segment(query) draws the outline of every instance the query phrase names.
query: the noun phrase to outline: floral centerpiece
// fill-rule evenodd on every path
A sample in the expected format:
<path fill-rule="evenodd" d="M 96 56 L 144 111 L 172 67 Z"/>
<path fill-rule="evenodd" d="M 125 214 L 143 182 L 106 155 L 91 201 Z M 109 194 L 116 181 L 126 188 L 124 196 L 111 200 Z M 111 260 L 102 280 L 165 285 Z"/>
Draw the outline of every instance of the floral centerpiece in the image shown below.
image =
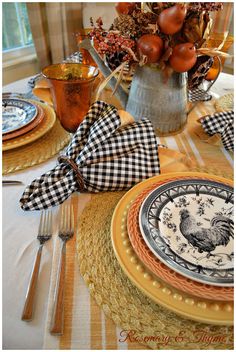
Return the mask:
<path fill-rule="evenodd" d="M 103 29 L 103 23 L 101 18 L 97 19 L 96 26 L 91 18 L 93 30 L 89 33 L 98 52 L 107 62 L 112 71 L 124 61 L 128 61 L 131 67 L 135 62 L 141 65 L 148 64 L 157 64 L 168 76 L 172 71 L 181 72 L 189 71 L 196 64 L 198 51 L 201 54 L 201 48 L 209 35 L 211 24 L 209 13 L 215 11 L 220 11 L 223 7 L 223 3 L 215 2 L 176 3 L 170 2 L 163 3 L 161 2 L 145 3 L 144 7 L 141 3 L 124 3 L 120 2 L 116 4 L 116 9 L 119 15 L 114 21 L 111 27 L 108 31 Z"/>
<path fill-rule="evenodd" d="M 210 12 L 217 11 L 223 9 L 223 3 L 216 2 L 172 3 L 174 2 L 128 3 L 119 2 L 115 5 L 118 15 L 109 29 L 104 29 L 102 19 L 98 18 L 95 23 L 91 17 L 92 30 L 89 35 L 97 52 L 112 72 L 122 70 L 128 66 L 129 70 L 140 76 L 139 82 L 131 86 L 130 95 L 132 95 L 132 87 L 141 84 L 146 76 L 146 82 L 151 82 L 154 72 L 157 78 L 157 72 L 161 73 L 162 81 L 156 78 L 153 82 L 148 94 L 138 91 L 136 86 L 134 95 L 143 100 L 143 104 L 150 105 L 148 100 L 154 101 L 158 98 L 158 106 L 163 105 L 166 95 L 175 104 L 183 94 L 183 78 L 188 71 L 188 81 L 189 87 L 195 87 L 201 82 L 199 78 L 204 76 L 213 63 L 212 56 L 218 55 L 217 51 L 204 48 L 204 44 L 209 34 L 212 22 L 210 18 Z M 185 96 L 181 107 L 176 107 L 176 112 L 168 114 L 168 121 L 159 129 L 165 133 L 176 131 L 186 123 L 186 101 Z M 137 111 L 138 101 L 137 97 L 137 101 L 127 102 L 128 111 L 131 105 L 137 107 L 135 111 L 129 111 L 139 118 L 147 109 Z M 157 85 L 160 86 L 161 82 L 163 86 L 169 83 L 168 89 L 162 94 L 159 89 L 157 96 L 152 96 Z M 163 112 L 159 111 L 158 121 L 155 127 L 159 128 L 160 116 L 163 120 Z M 173 100 L 169 95 L 170 90 L 174 93 L 178 93 Z M 149 114 L 153 116 L 154 111 L 158 110 L 156 105 Z M 178 116 L 185 114 L 185 118 L 181 117 L 177 122 Z M 153 68 L 151 73 L 145 67 Z M 171 83 L 172 78 L 176 81 Z"/>

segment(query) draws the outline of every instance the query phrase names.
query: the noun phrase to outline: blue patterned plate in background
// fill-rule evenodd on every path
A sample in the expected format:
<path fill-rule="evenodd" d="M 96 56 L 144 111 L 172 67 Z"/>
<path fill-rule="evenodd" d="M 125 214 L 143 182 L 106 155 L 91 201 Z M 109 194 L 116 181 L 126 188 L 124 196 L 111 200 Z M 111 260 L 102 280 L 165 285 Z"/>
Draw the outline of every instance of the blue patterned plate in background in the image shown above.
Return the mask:
<path fill-rule="evenodd" d="M 38 112 L 37 109 L 36 105 L 33 104 L 27 101 L 26 101 L 19 99 L 3 99 L 2 102 L 2 134 L 5 134 L 19 129 L 27 125 L 33 121 L 36 117 Z"/>

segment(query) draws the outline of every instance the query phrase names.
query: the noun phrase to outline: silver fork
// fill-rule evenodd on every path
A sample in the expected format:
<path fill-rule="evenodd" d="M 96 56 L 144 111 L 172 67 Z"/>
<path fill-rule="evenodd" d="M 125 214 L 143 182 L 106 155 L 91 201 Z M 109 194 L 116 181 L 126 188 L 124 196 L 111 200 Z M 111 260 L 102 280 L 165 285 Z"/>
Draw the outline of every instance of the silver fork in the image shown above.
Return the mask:
<path fill-rule="evenodd" d="M 51 211 L 45 212 L 44 210 L 41 214 L 39 227 L 38 234 L 37 238 L 40 244 L 37 252 L 29 284 L 26 295 L 25 302 L 23 310 L 21 319 L 25 321 L 31 321 L 33 316 L 34 301 L 35 299 L 36 288 L 40 265 L 42 251 L 44 243 L 49 240 L 52 236 L 52 215 Z"/>
<path fill-rule="evenodd" d="M 58 235 L 62 241 L 61 246 L 61 252 L 58 270 L 56 286 L 54 297 L 53 308 L 52 322 L 51 326 L 50 333 L 54 335 L 63 335 L 64 319 L 64 298 L 65 280 L 66 258 L 66 245 L 67 241 L 73 237 L 74 233 L 74 223 L 73 210 L 72 206 L 66 205 L 62 205 L 60 209 L 60 220 L 59 231 Z"/>

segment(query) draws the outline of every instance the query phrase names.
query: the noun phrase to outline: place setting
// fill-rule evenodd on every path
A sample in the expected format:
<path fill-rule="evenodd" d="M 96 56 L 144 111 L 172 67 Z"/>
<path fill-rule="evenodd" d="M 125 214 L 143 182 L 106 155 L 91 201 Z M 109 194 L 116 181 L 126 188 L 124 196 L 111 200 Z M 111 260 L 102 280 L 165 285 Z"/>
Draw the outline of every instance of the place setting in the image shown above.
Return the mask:
<path fill-rule="evenodd" d="M 234 185 L 233 181 L 234 117 L 233 77 L 223 70 L 233 57 L 230 48 L 232 43 L 228 21 L 233 13 L 232 5 L 214 2 L 210 3 L 159 3 L 73 4 L 27 4 L 33 27 L 32 14 L 43 10 L 32 31 L 39 70 L 29 77 L 5 86 L 2 97 L 3 217 L 3 283 L 4 348 L 111 350 L 155 349 L 186 350 L 232 349 L 234 316 Z M 47 35 L 49 47 L 47 52 L 35 42 L 35 31 L 51 30 L 50 16 L 57 11 L 65 23 L 61 26 L 56 26 L 58 37 Z M 61 37 L 59 27 L 63 29 L 63 47 L 55 49 L 57 40 Z M 66 23 L 72 12 L 76 21 Z M 218 38 L 215 32 L 219 26 L 221 34 Z M 107 10 L 100 15 L 100 7 Z M 12 329 L 18 333 L 10 337 Z"/>
<path fill-rule="evenodd" d="M 55 114 L 50 110 L 45 107 L 42 103 L 38 102 L 24 100 L 18 99 L 3 99 L 2 103 L 3 109 L 3 122 L 2 126 L 3 142 L 3 151 L 5 151 L 20 147 L 36 140 L 41 137 L 49 131 L 53 126 L 55 122 Z"/>
<path fill-rule="evenodd" d="M 233 228 L 232 213 L 233 209 L 232 200 L 233 193 L 232 182 L 226 179 L 202 173 L 186 173 L 180 174 L 176 173 L 152 178 L 136 186 L 124 196 L 118 204 L 113 215 L 111 229 L 112 243 L 118 260 L 126 274 L 140 289 L 157 302 L 182 315 L 199 321 L 224 325 L 233 323 Z M 210 231 L 218 231 L 216 223 L 218 223 L 220 234 L 223 227 L 227 229 L 222 239 L 217 237 L 219 244 L 211 242 L 211 236 Z M 194 242 L 194 230 L 199 237 Z M 215 210 L 215 217 L 210 210 L 210 206 Z M 201 216 L 205 219 L 205 223 L 201 223 Z M 139 271 L 139 266 L 143 266 L 143 271 Z M 164 293 L 163 286 L 169 293 Z M 189 307 L 188 300 L 192 302 Z M 222 215 L 222 209 L 226 214 Z M 206 232 L 202 236 L 201 231 Z M 149 279 L 145 279 L 145 274 Z M 185 239 L 189 238 L 189 242 Z"/>
<path fill-rule="evenodd" d="M 156 336 L 156 330 L 161 336 L 167 334 L 171 339 L 169 348 L 174 349 L 182 347 L 198 348 L 199 344 L 194 344 L 194 331 L 210 331 L 214 328 L 214 334 L 226 334 L 231 330 L 233 323 L 233 307 L 234 293 L 233 282 L 229 285 L 215 285 L 210 282 L 196 281 L 191 273 L 191 277 L 182 275 L 173 268 L 168 265 L 152 252 L 142 236 L 140 228 L 139 217 L 140 208 L 151 193 L 177 180 L 192 180 L 197 178 L 219 184 L 226 188 L 232 188 L 232 182 L 220 176 L 215 177 L 209 174 L 203 173 L 198 171 L 193 172 L 177 173 L 156 176 L 140 183 L 127 192 L 112 192 L 93 194 L 89 204 L 82 213 L 78 226 L 79 235 L 77 239 L 77 253 L 79 260 L 79 267 L 81 274 L 100 307 L 106 307 L 106 314 L 120 326 L 126 326 L 126 330 L 133 328 L 138 336 Z M 175 337 L 180 331 L 184 331 L 184 340 L 175 342 Z M 153 341 L 148 341 L 146 345 L 154 349 L 159 345 Z M 73 306 L 76 312 L 78 306 L 74 300 Z M 89 220 L 93 217 L 93 223 Z"/>
<path fill-rule="evenodd" d="M 69 136 L 57 121 L 55 112 L 53 108 L 47 104 L 38 100 L 17 98 L 3 98 L 2 103 L 2 140 L 3 162 L 3 174 L 7 174 L 39 163 L 49 158 L 56 153 L 67 144 L 69 140 Z M 42 153 L 36 153 L 36 149 L 38 151 L 42 150 Z"/>

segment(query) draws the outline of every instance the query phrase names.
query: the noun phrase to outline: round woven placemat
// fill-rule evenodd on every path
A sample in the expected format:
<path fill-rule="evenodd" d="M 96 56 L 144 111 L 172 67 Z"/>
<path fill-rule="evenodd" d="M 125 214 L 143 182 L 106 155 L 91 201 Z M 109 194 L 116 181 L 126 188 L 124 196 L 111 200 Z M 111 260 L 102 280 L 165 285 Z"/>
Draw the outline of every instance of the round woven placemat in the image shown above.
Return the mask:
<path fill-rule="evenodd" d="M 232 110 L 234 109 L 234 94 L 232 93 L 230 93 L 223 96 L 216 100 L 215 105 L 215 107 L 217 111 L 218 112 Z"/>
<path fill-rule="evenodd" d="M 217 349 L 233 349 L 233 327 L 216 326 L 199 323 L 184 318 L 155 303 L 140 291 L 128 278 L 122 270 L 115 256 L 112 246 L 110 231 L 111 220 L 114 209 L 124 192 L 108 192 L 104 193 L 93 194 L 91 200 L 80 217 L 79 224 L 77 242 L 77 248 L 80 270 L 81 274 L 89 288 L 91 294 L 95 297 L 96 301 L 108 317 L 112 319 L 119 328 L 132 332 L 138 338 L 139 342 L 148 347 L 153 349 L 178 350 L 194 349 L 198 350 Z M 166 345 L 163 341 L 167 341 Z"/>
<path fill-rule="evenodd" d="M 11 150 L 3 152 L 3 162 L 2 171 L 3 175 L 15 172 L 41 163 L 47 160 L 58 153 L 62 149 L 69 143 L 70 139 L 70 134 L 63 129 L 57 119 L 55 123 L 50 131 L 40 138 L 33 142 L 25 145 L 21 147 Z"/>

